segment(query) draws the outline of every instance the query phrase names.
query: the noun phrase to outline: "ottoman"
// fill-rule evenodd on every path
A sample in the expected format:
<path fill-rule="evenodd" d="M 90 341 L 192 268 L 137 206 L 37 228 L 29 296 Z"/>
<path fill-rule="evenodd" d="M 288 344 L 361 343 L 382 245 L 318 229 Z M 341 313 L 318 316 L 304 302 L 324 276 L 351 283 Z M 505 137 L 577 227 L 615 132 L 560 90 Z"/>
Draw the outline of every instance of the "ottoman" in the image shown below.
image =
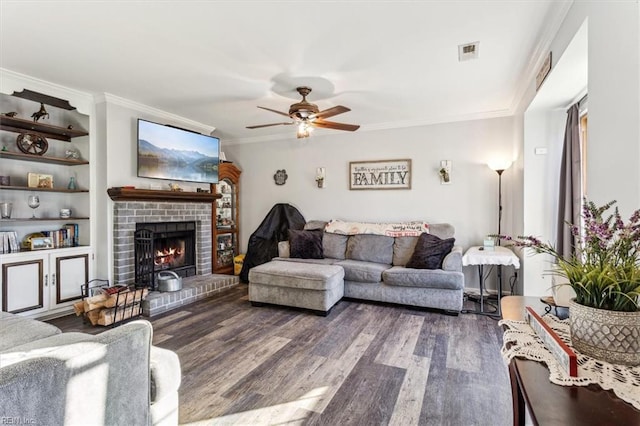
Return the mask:
<path fill-rule="evenodd" d="M 264 304 L 272 304 L 309 309 L 326 316 L 330 310 L 344 295 L 344 271 L 342 267 L 333 265 L 301 263 L 275 260 L 252 268 L 249 272 L 249 300 L 255 307 Z"/>

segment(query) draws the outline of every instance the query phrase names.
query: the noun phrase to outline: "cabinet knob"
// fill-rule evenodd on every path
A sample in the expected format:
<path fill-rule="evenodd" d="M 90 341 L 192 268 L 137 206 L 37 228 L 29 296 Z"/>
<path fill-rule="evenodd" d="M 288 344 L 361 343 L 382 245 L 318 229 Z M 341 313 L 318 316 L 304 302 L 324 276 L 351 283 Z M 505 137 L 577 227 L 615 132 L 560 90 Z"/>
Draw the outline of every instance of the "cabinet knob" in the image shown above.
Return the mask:
<path fill-rule="evenodd" d="M 51 286 L 55 286 L 56 284 L 56 274 L 54 273 L 53 275 L 52 273 Z"/>
<path fill-rule="evenodd" d="M 48 287 L 48 276 L 46 273 L 44 276 L 44 286 L 47 287 Z"/>

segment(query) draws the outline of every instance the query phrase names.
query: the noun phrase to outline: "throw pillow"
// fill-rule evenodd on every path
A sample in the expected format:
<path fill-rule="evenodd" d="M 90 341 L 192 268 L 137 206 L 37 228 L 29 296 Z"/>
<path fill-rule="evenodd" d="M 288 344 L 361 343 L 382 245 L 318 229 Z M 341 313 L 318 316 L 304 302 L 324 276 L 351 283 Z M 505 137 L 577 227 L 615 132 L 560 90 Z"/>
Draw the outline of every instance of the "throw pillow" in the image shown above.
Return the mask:
<path fill-rule="evenodd" d="M 449 252 L 450 253 L 454 245 L 455 239 L 451 238 L 445 239 L 443 240 L 432 234 L 423 233 L 418 239 L 412 257 L 406 265 L 407 268 L 422 269 L 441 269 L 443 260 Z"/>
<path fill-rule="evenodd" d="M 295 230 L 289 229 L 290 256 L 291 258 L 314 259 L 323 259 L 323 247 L 322 242 L 323 230 Z"/>

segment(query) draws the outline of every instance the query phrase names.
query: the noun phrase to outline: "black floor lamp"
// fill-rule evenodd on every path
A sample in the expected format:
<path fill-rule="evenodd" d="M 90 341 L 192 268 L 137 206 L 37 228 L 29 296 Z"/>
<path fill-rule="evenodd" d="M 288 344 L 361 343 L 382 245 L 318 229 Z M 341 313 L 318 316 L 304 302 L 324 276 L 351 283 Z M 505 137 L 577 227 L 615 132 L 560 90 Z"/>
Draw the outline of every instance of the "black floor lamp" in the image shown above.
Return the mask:
<path fill-rule="evenodd" d="M 487 165 L 498 174 L 499 185 L 498 186 L 498 236 L 502 235 L 501 233 L 502 207 L 502 186 L 501 181 L 503 172 L 510 167 L 512 163 L 511 161 L 502 160 L 498 161 L 491 162 Z M 502 290 L 502 266 L 498 264 L 497 271 L 497 275 L 499 290 L 500 288 L 499 295 Z M 498 237 L 496 243 L 500 247 L 500 237 Z M 500 305 L 500 300 L 497 301 L 499 307 L 499 303 Z"/>
<path fill-rule="evenodd" d="M 498 235 L 501 235 L 501 231 L 502 209 L 503 211 L 502 202 L 502 185 L 501 181 L 503 172 L 511 166 L 512 162 L 502 160 L 488 163 L 488 166 L 497 173 L 499 177 L 498 196 Z M 497 238 L 497 245 L 500 245 L 500 238 Z"/>

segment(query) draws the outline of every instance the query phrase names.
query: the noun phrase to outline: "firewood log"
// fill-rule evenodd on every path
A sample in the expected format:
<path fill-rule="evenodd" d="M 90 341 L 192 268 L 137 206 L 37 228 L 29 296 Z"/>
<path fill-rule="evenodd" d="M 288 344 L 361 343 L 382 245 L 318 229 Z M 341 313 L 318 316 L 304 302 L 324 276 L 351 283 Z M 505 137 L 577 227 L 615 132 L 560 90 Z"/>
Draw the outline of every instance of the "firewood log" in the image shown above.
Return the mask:
<path fill-rule="evenodd" d="M 100 294 L 95 296 L 87 298 L 84 301 L 84 311 L 87 312 L 91 311 L 98 308 L 103 307 L 105 302 L 108 298 L 108 296 L 104 294 Z"/>
<path fill-rule="evenodd" d="M 84 301 L 78 301 L 73 304 L 74 311 L 77 317 L 83 314 L 84 312 Z"/>

